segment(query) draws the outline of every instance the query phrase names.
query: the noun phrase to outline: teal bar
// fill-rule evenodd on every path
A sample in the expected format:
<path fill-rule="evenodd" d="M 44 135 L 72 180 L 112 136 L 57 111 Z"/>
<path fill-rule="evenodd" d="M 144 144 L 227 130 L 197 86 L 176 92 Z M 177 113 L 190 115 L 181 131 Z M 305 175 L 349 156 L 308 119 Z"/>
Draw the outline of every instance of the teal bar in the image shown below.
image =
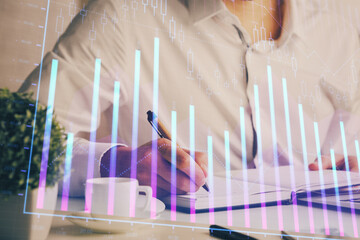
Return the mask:
<path fill-rule="evenodd" d="M 45 125 L 44 137 L 43 144 L 41 164 L 39 180 L 39 186 L 37 202 L 37 208 L 42 209 L 44 204 L 44 199 L 46 183 L 47 170 L 50 145 L 51 132 L 53 115 L 56 84 L 58 67 L 58 60 L 54 59 L 52 61 L 50 81 L 48 99 L 46 116 Z"/>

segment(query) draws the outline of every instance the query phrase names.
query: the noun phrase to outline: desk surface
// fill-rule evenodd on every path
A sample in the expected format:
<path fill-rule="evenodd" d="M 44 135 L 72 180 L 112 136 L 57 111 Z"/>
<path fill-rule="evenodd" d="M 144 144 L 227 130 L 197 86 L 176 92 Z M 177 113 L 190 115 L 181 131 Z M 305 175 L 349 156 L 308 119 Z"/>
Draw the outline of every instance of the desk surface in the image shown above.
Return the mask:
<path fill-rule="evenodd" d="M 48 239 L 109 239 L 187 239 L 212 239 L 209 235 L 208 230 L 204 228 L 209 225 L 209 213 L 196 214 L 196 220 L 195 229 L 178 227 L 185 224 L 189 225 L 190 221 L 190 214 L 176 212 L 176 222 L 170 222 L 171 212 L 166 209 L 161 215 L 158 221 L 165 221 L 169 224 L 175 226 L 160 226 L 155 223 L 154 227 L 150 225 L 140 231 L 129 229 L 129 232 L 122 234 L 113 234 L 109 235 L 103 234 L 95 234 L 81 227 L 72 224 L 68 219 L 59 217 L 54 217 L 51 231 Z M 277 206 L 266 207 L 264 212 L 259 208 L 249 209 L 249 218 L 250 228 L 245 230 L 245 210 L 236 210 L 232 211 L 233 228 L 251 232 L 256 232 L 252 229 L 262 229 L 265 221 L 267 229 L 275 234 L 280 233 L 279 228 L 279 217 L 282 212 L 283 228 L 286 232 L 295 232 L 294 215 L 294 205 L 283 205 L 280 210 Z M 354 237 L 354 225 L 360 230 L 360 215 L 353 216 L 349 213 L 342 212 L 341 215 L 345 236 L 350 237 Z M 309 208 L 305 206 L 297 206 L 299 231 L 305 236 L 311 233 L 311 228 L 309 218 Z M 314 225 L 313 227 L 314 233 L 318 235 L 320 239 L 325 233 L 326 220 L 324 222 L 324 209 L 312 208 L 312 212 Z M 327 216 L 329 229 L 332 236 L 340 236 L 339 228 L 339 215 L 337 211 L 327 210 Z M 225 211 L 221 212 L 215 212 L 215 224 L 226 226 L 228 219 L 228 213 Z M 69 206 L 75 211 L 81 209 L 84 199 L 75 198 L 69 200 Z M 261 239 L 270 239 L 259 233 L 263 230 L 257 230 L 256 238 Z M 272 235 L 271 239 L 280 239 L 280 236 L 276 236 Z M 262 216 L 266 214 L 266 218 L 262 222 Z M 203 226 L 198 228 L 197 226 Z"/>

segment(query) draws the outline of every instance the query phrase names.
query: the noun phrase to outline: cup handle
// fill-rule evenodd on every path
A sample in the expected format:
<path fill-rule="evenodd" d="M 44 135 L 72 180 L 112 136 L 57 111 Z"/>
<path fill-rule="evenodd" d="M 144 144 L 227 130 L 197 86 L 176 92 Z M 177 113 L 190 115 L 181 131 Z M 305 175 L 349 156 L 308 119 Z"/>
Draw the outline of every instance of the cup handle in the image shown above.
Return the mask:
<path fill-rule="evenodd" d="M 141 208 L 143 212 L 144 211 L 148 210 L 150 209 L 150 205 L 152 197 L 152 188 L 148 186 L 139 186 L 138 189 L 138 194 L 137 192 L 138 196 L 140 192 L 144 192 L 146 196 L 146 201 L 145 205 Z"/>

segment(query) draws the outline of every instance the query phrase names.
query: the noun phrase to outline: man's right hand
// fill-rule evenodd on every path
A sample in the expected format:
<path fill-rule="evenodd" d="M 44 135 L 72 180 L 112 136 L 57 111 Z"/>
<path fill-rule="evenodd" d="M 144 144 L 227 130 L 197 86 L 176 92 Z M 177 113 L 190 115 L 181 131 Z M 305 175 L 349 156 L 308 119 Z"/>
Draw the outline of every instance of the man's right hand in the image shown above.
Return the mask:
<path fill-rule="evenodd" d="M 152 146 L 153 142 L 149 142 L 137 148 L 137 175 L 136 175 L 140 185 L 144 185 L 151 186 L 152 155 L 156 153 L 157 165 L 157 197 L 161 197 L 170 194 L 171 190 L 171 141 L 164 138 L 156 139 L 157 143 L 157 151 L 152 152 Z M 176 186 L 177 194 L 184 194 L 191 191 L 191 183 L 195 188 L 195 192 L 204 185 L 207 177 L 207 154 L 202 152 L 195 152 L 195 159 L 190 158 L 190 152 L 191 151 L 177 147 L 176 152 Z M 131 148 L 118 146 L 116 150 L 117 153 L 115 177 L 130 177 L 131 169 L 131 155 L 133 150 Z M 101 161 L 100 173 L 102 177 L 108 177 L 109 175 L 111 148 L 104 155 Z M 195 160 L 195 179 L 193 180 L 190 179 L 190 162 Z"/>

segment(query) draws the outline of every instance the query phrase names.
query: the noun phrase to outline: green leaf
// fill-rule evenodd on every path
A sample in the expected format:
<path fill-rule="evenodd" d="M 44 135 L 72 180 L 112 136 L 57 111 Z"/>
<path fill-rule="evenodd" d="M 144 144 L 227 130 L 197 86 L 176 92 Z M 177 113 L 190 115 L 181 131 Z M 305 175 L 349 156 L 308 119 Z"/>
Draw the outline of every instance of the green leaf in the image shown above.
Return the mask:
<path fill-rule="evenodd" d="M 16 193 L 24 190 L 27 182 L 27 171 L 30 171 L 29 184 L 29 189 L 37 188 L 39 183 L 39 179 L 46 115 L 46 108 L 39 103 L 35 126 L 34 137 L 30 169 L 28 169 L 29 163 L 30 151 L 23 148 L 31 146 L 32 132 L 32 128 L 27 127 L 27 125 L 34 126 L 34 120 L 35 108 L 29 105 L 35 105 L 35 101 L 32 93 L 13 93 L 6 89 L 0 89 L 0 180 L 1 178 L 0 190 L 10 191 Z M 61 176 L 60 166 L 63 160 L 62 155 L 64 151 L 64 145 L 65 139 L 64 130 L 54 117 L 52 124 L 50 145 L 49 152 L 49 165 L 47 175 L 47 186 L 54 185 Z M 10 171 L 4 171 L 5 166 L 10 166 L 14 169 Z M 22 170 L 26 170 L 25 174 Z"/>

